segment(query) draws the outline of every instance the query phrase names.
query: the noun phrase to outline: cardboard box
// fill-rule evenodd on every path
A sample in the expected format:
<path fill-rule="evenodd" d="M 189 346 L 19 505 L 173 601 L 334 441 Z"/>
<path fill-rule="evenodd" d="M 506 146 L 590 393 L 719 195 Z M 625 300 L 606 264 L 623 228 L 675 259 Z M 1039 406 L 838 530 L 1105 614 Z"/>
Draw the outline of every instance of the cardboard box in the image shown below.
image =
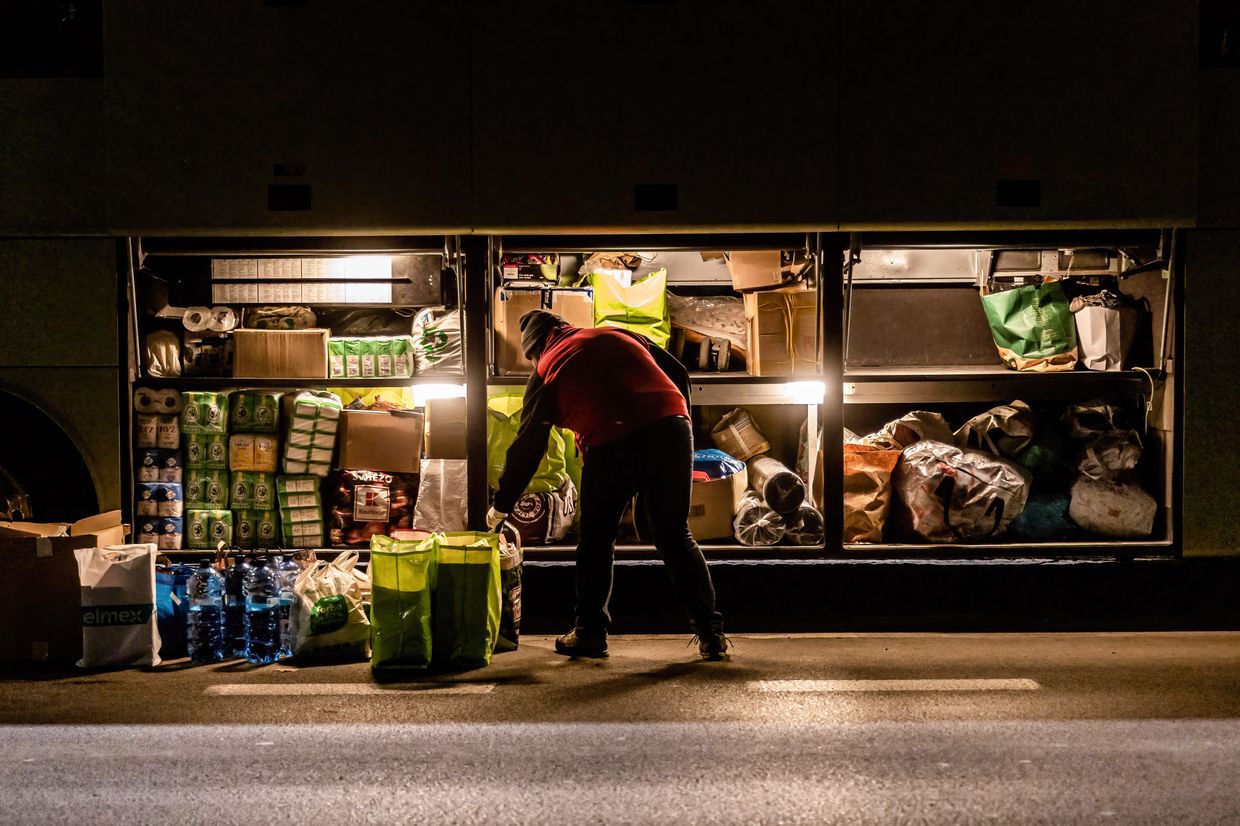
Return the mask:
<path fill-rule="evenodd" d="M 82 651 L 80 589 L 75 549 L 124 544 L 126 533 L 119 510 L 86 518 L 71 525 L 46 523 L 0 522 L 0 563 L 4 566 L 5 576 L 0 579 L 0 662 L 39 661 L 73 662 L 80 658 Z"/>
<path fill-rule="evenodd" d="M 756 455 L 764 453 L 770 449 L 770 443 L 757 427 L 748 411 L 743 408 L 737 408 L 725 415 L 711 431 L 712 440 L 718 449 L 743 462 Z"/>
<path fill-rule="evenodd" d="M 689 527 L 694 538 L 700 541 L 733 537 L 733 520 L 736 509 L 748 486 L 747 470 L 743 469 L 732 476 L 708 481 L 695 481 L 692 486 L 689 520 Z"/>
<path fill-rule="evenodd" d="M 467 440 L 466 413 L 466 398 L 452 398 L 428 399 L 426 404 L 427 458 L 436 459 L 465 459 Z"/>
<path fill-rule="evenodd" d="M 239 329 L 234 332 L 234 376 L 248 378 L 293 378 L 324 379 L 328 377 L 328 329 L 290 330 L 257 330 Z"/>
<path fill-rule="evenodd" d="M 341 416 L 338 434 L 339 454 L 338 467 L 351 470 L 373 470 L 394 473 L 420 473 L 424 433 L 422 413 L 414 411 L 365 411 L 345 410 Z"/>
<path fill-rule="evenodd" d="M 500 286 L 496 291 L 493 307 L 493 323 L 496 336 L 496 364 L 500 374 L 529 374 L 533 368 L 532 363 L 522 355 L 519 321 L 522 315 L 531 310 L 544 309 L 562 316 L 568 323 L 578 327 L 590 328 L 594 326 L 593 291 L 585 288 L 551 288 Z"/>
<path fill-rule="evenodd" d="M 747 364 L 749 374 L 756 376 L 782 376 L 817 375 L 822 371 L 818 355 L 817 293 L 807 289 L 796 289 L 744 294 L 743 298 L 748 336 Z"/>
<path fill-rule="evenodd" d="M 776 250 L 768 251 L 735 251 L 727 254 L 726 263 L 731 275 L 733 289 L 740 292 L 775 289 L 788 284 L 797 278 L 805 262 L 803 256 L 799 257 Z"/>

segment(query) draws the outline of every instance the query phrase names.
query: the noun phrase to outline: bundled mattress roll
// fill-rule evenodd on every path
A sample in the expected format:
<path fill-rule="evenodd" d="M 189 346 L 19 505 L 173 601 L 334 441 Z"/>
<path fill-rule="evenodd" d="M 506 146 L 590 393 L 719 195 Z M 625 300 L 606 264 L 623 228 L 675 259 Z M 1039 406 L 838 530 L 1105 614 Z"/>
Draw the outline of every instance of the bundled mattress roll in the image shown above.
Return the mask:
<path fill-rule="evenodd" d="M 786 535 L 786 524 L 783 517 L 767 506 L 757 494 L 752 491 L 747 491 L 739 504 L 733 521 L 734 535 L 739 542 L 748 546 L 769 546 L 777 543 Z"/>
<path fill-rule="evenodd" d="M 787 527 L 784 539 L 787 544 L 801 546 L 817 546 L 823 543 L 825 536 L 825 526 L 822 514 L 813 506 L 806 504 L 802 504 L 796 513 L 785 518 Z"/>
<path fill-rule="evenodd" d="M 768 507 L 777 513 L 786 515 L 795 514 L 805 500 L 806 492 L 803 480 L 780 462 L 768 456 L 757 456 L 748 461 L 749 480 L 753 489 L 757 491 Z"/>

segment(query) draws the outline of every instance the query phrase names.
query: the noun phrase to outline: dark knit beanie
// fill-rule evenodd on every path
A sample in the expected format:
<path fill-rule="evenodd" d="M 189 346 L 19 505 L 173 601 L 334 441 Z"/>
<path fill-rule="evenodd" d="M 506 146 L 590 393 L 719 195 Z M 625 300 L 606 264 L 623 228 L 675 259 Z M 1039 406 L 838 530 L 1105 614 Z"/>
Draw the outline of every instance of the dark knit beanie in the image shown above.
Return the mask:
<path fill-rule="evenodd" d="M 526 358 L 531 359 L 542 350 L 547 335 L 556 328 L 567 323 L 563 318 L 553 313 L 539 309 L 529 311 L 522 315 L 519 321 L 519 329 L 521 333 L 521 344 L 523 353 Z"/>

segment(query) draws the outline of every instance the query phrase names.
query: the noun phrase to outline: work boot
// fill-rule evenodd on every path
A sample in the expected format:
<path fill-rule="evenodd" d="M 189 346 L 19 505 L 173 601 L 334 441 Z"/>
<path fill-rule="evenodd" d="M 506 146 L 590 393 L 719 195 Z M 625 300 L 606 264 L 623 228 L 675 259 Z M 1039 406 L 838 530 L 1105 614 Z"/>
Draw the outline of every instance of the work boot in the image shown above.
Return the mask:
<path fill-rule="evenodd" d="M 597 635 L 590 635 L 575 627 L 574 629 L 555 640 L 555 649 L 557 653 L 571 657 L 602 658 L 607 657 L 607 636 L 605 631 Z"/>
<path fill-rule="evenodd" d="M 699 631 L 692 640 L 698 643 L 699 653 L 705 660 L 720 660 L 724 659 L 728 650 L 731 646 L 730 641 L 723 631 L 722 622 L 711 622 L 704 631 Z"/>

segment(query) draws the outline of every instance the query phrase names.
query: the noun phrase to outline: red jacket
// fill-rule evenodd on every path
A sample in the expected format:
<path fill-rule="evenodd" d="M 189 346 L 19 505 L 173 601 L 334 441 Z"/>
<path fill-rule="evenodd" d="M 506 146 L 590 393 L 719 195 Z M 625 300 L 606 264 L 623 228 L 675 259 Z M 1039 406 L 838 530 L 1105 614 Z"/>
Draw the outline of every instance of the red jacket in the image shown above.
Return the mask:
<path fill-rule="evenodd" d="M 689 375 L 683 366 L 667 353 L 636 333 L 612 327 L 582 328 L 565 325 L 552 331 L 527 385 L 518 434 L 508 452 L 495 503 L 497 511 L 508 513 L 528 484 L 544 454 L 552 425 L 573 430 L 582 451 L 615 440 L 669 416 L 689 416 Z"/>

